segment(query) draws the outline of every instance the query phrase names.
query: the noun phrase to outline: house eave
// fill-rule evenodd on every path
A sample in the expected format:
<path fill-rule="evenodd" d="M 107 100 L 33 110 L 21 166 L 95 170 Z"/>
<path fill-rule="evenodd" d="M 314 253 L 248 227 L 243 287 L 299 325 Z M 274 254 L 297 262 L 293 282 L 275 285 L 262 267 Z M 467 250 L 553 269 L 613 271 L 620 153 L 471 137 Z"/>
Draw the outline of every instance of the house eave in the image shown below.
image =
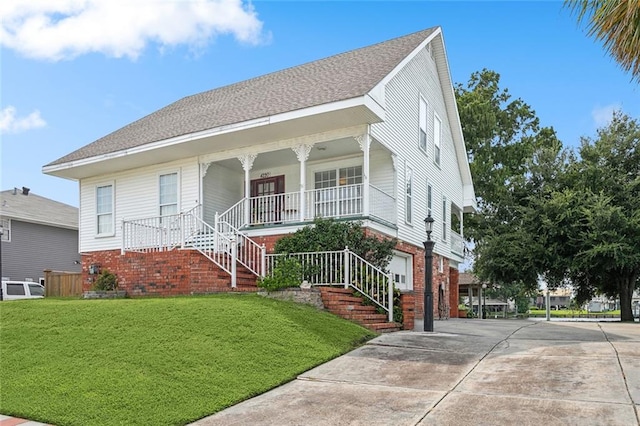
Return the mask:
<path fill-rule="evenodd" d="M 47 165 L 43 167 L 43 173 L 59 177 L 75 180 L 116 172 L 208 154 L 233 148 L 239 148 L 329 131 L 335 129 L 379 122 L 384 121 L 384 108 L 369 95 L 368 95 L 247 121 L 218 127 L 147 144 L 137 147 L 58 164 Z"/>

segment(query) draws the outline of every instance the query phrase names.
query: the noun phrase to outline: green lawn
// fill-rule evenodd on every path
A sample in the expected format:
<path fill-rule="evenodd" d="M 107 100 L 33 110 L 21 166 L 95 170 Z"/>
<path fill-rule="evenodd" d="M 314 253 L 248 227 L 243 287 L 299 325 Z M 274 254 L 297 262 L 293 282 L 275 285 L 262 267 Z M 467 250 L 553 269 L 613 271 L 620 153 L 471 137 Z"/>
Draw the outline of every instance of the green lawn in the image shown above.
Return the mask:
<path fill-rule="evenodd" d="M 185 424 L 251 397 L 290 380 L 310 368 L 349 351 L 375 335 L 366 329 L 310 307 L 272 300 L 253 295 L 216 295 L 216 296 L 151 299 L 81 300 L 52 299 L 0 302 L 0 413 L 60 425 L 174 425 Z"/>
<path fill-rule="evenodd" d="M 620 316 L 620 310 L 602 312 L 594 313 L 589 313 L 585 310 L 574 310 L 569 309 L 565 310 L 550 310 L 550 317 L 582 317 L 586 318 L 591 317 L 595 318 L 610 317 Z M 530 315 L 541 316 L 546 316 L 546 309 L 531 309 L 529 312 Z"/>

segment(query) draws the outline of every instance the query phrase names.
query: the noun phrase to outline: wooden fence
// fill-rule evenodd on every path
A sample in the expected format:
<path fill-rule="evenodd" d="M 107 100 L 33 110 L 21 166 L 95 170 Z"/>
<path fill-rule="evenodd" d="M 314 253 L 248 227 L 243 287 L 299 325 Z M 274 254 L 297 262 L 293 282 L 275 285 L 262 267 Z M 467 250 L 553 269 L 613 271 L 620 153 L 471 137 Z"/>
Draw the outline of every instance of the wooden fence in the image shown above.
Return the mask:
<path fill-rule="evenodd" d="M 62 296 L 78 296 L 82 295 L 82 273 L 45 270 L 44 273 L 45 277 L 45 297 Z"/>

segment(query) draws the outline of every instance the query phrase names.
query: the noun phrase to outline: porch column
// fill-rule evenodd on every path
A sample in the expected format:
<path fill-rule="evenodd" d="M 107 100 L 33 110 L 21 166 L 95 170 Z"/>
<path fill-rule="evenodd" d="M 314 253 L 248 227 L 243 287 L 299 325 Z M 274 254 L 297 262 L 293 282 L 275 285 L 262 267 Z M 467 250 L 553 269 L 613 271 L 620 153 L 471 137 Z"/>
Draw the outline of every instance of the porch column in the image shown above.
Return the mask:
<path fill-rule="evenodd" d="M 297 156 L 297 158 L 300 163 L 300 186 L 299 219 L 302 223 L 305 219 L 306 205 L 306 199 L 305 195 L 306 187 L 306 162 L 308 158 L 313 145 L 309 144 L 302 144 L 291 148 Z"/>
<path fill-rule="evenodd" d="M 257 154 L 246 154 L 237 158 L 241 162 L 245 175 L 245 187 L 244 224 L 247 225 L 250 223 L 250 171 L 257 156 Z"/>
<path fill-rule="evenodd" d="M 203 220 L 205 219 L 204 202 L 205 182 L 205 178 L 209 168 L 212 162 L 208 162 L 206 163 L 200 163 L 200 175 L 199 202 L 200 206 L 199 211 L 199 218 Z"/>
<path fill-rule="evenodd" d="M 469 308 L 472 315 L 471 318 L 473 318 L 473 288 L 470 284 L 468 288 L 469 304 Z"/>
<path fill-rule="evenodd" d="M 370 210 L 370 183 L 369 179 L 370 163 L 370 145 L 371 141 L 368 126 L 367 131 L 364 135 L 356 136 L 355 138 L 363 152 L 363 191 L 362 195 L 363 211 L 362 209 L 363 216 L 368 217 Z"/>

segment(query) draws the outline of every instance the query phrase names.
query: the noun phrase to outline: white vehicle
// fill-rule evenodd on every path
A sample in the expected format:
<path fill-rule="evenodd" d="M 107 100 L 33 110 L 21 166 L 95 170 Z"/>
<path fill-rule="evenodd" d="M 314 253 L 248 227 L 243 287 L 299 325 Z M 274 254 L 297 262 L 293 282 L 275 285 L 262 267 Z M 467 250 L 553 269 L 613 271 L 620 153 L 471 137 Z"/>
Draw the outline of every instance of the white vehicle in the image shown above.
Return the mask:
<path fill-rule="evenodd" d="M 38 283 L 25 281 L 2 281 L 2 300 L 34 299 L 35 298 L 44 298 L 45 292 L 44 286 Z"/>

